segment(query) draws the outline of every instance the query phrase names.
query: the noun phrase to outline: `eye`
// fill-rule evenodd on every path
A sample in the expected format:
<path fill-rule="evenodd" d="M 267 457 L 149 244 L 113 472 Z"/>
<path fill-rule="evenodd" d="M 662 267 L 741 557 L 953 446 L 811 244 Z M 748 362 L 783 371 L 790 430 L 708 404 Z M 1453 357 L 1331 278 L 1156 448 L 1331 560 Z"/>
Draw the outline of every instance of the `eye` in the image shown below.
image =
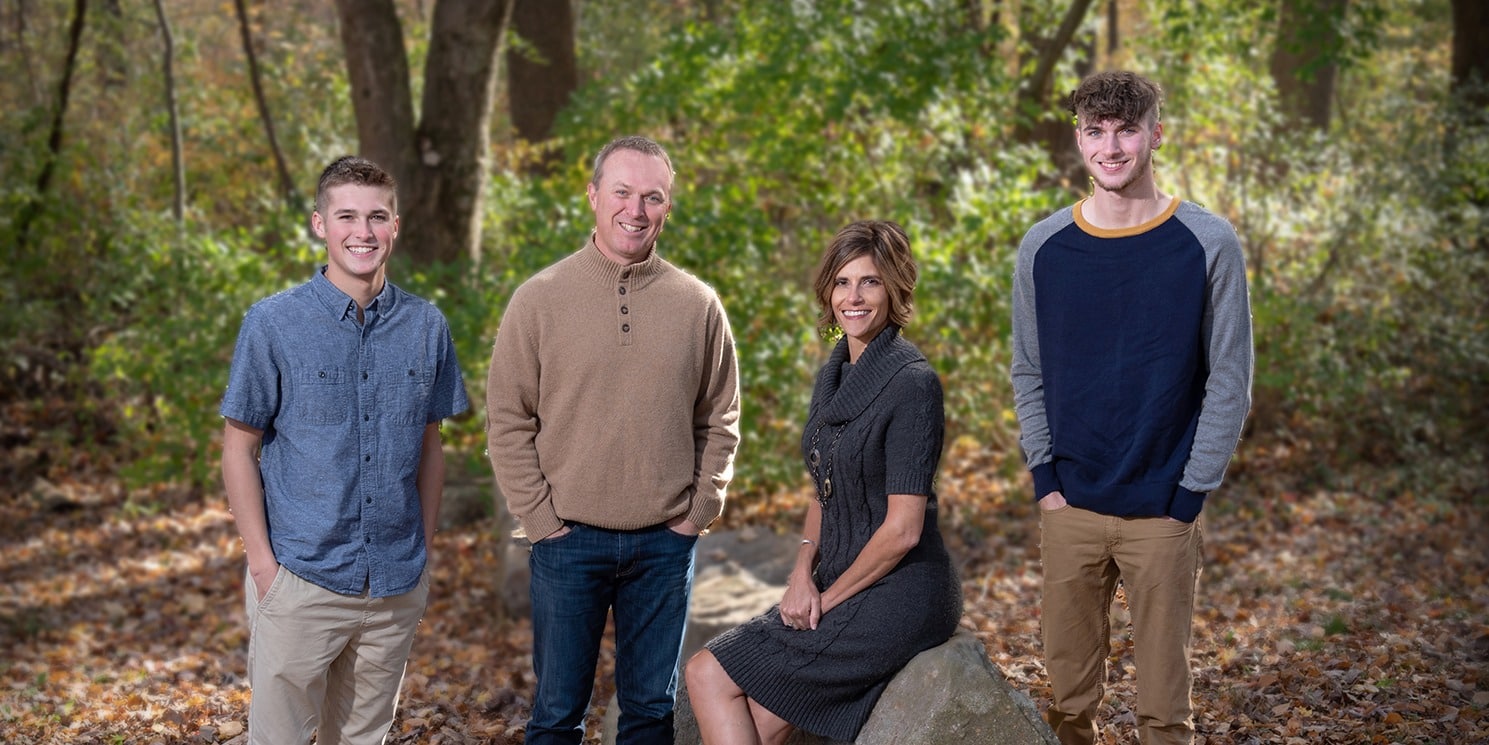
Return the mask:
<path fill-rule="evenodd" d="M 837 277 L 834 281 L 835 286 L 842 287 L 846 287 L 849 283 L 848 279 L 844 277 Z"/>
<path fill-rule="evenodd" d="M 646 201 L 650 204 L 654 205 L 658 205 L 662 204 L 664 200 L 660 196 L 652 195 L 647 197 Z"/>

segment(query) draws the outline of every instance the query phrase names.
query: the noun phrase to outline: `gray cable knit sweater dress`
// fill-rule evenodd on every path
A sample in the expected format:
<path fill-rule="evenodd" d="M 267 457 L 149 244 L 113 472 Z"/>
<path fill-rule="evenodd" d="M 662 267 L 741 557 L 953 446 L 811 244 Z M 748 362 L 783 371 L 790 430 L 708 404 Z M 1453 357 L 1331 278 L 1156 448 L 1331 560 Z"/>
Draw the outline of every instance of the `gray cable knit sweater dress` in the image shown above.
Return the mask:
<path fill-rule="evenodd" d="M 819 591 L 828 588 L 851 564 L 886 517 L 889 493 L 929 496 L 921 540 L 890 573 L 824 615 L 816 630 L 792 630 L 782 624 L 778 607 L 712 640 L 707 646 L 736 684 L 751 698 L 801 730 L 839 740 L 854 740 L 892 676 L 919 652 L 945 642 L 955 630 L 962 612 L 960 585 L 937 526 L 934 486 L 943 440 L 943 400 L 939 379 L 922 354 L 891 325 L 870 343 L 856 364 L 849 364 L 846 340 L 839 343 L 818 375 L 802 443 L 802 453 L 824 499 L 816 582 Z"/>

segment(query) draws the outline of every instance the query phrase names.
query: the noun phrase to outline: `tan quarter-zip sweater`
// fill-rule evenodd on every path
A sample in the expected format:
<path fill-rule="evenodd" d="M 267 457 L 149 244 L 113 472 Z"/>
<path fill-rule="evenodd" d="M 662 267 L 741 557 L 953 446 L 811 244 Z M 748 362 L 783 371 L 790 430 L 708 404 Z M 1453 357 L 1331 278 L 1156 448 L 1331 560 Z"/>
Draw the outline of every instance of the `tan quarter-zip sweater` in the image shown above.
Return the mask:
<path fill-rule="evenodd" d="M 722 304 L 712 288 L 653 253 L 645 260 L 627 267 L 614 263 L 598 251 L 591 238 L 580 250 L 535 274 L 515 291 L 504 314 L 494 345 L 487 386 L 487 445 L 496 480 L 523 532 L 536 542 L 570 521 L 616 530 L 647 528 L 683 514 L 702 529 L 720 516 L 739 438 L 740 393 L 733 338 Z"/>

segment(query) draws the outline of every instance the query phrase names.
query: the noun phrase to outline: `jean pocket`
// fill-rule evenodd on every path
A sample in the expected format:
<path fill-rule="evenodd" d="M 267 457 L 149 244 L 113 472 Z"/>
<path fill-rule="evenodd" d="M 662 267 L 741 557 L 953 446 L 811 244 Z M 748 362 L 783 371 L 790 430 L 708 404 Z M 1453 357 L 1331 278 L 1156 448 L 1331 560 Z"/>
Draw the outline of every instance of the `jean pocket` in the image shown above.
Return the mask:
<path fill-rule="evenodd" d="M 669 527 L 664 527 L 662 532 L 674 539 L 689 547 L 693 546 L 699 539 L 699 534 L 687 534 L 681 533 Z"/>

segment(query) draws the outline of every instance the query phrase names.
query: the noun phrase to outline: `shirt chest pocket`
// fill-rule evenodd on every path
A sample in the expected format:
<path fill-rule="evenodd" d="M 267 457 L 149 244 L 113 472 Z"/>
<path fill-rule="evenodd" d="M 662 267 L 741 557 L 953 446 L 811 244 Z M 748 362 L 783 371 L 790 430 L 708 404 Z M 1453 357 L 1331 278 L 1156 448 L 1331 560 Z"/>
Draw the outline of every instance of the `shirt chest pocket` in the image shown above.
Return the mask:
<path fill-rule="evenodd" d="M 347 370 L 338 366 L 317 366 L 301 370 L 293 378 L 293 408 L 295 417 L 304 423 L 315 425 L 336 425 L 347 421 L 355 407 L 355 388 Z"/>
<path fill-rule="evenodd" d="M 433 370 L 414 364 L 380 369 L 378 393 L 380 410 L 396 425 L 425 425 L 434 376 Z"/>

